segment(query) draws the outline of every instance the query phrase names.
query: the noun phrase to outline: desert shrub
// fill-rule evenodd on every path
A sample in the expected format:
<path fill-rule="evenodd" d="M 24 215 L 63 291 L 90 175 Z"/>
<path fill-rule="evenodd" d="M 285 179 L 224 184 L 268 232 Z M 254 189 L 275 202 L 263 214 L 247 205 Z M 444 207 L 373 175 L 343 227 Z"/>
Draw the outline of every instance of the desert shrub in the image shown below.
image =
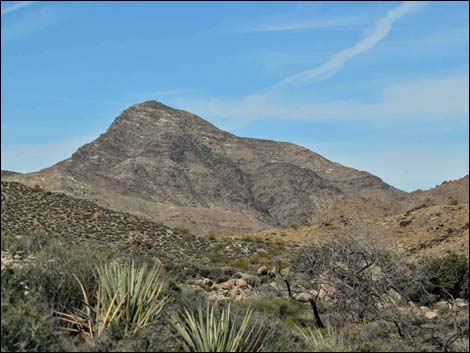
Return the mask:
<path fill-rule="evenodd" d="M 220 263 L 225 264 L 229 262 L 230 261 L 230 257 L 220 252 L 218 252 L 210 255 L 209 258 L 210 262 L 215 263 Z"/>
<path fill-rule="evenodd" d="M 469 279 L 470 275 L 469 270 L 469 266 L 467 262 L 467 265 L 465 273 L 463 282 L 461 286 L 461 291 L 460 293 L 461 297 L 467 299 L 468 301 L 470 296 L 469 291 Z"/>
<path fill-rule="evenodd" d="M 84 247 L 74 246 L 67 245 L 59 241 L 51 242 L 35 254 L 35 259 L 30 268 L 26 268 L 23 273 L 25 280 L 31 288 L 41 293 L 48 303 L 50 307 L 56 310 L 62 310 L 80 305 L 82 301 L 81 293 L 79 285 L 73 278 L 73 274 L 80 274 L 82 281 L 87 288 L 93 289 L 95 285 L 95 276 L 94 269 L 97 263 L 99 263 L 98 256 L 95 252 Z"/>
<path fill-rule="evenodd" d="M 24 351 L 61 351 L 60 342 L 53 329 L 53 323 L 50 316 L 45 310 L 37 293 L 31 291 L 18 281 L 14 269 L 1 270 L 1 351 L 19 352 Z"/>
<path fill-rule="evenodd" d="M 250 268 L 250 264 L 245 260 L 241 259 L 239 259 L 230 263 L 230 266 L 240 269 L 244 270 L 248 270 Z"/>
<path fill-rule="evenodd" d="M 158 317 L 169 298 L 161 298 L 160 295 L 163 285 L 160 279 L 161 267 L 158 263 L 152 269 L 145 265 L 137 265 L 133 262 L 129 264 L 119 264 L 115 263 L 96 266 L 97 288 L 95 294 L 96 304 L 92 306 L 86 289 L 79 279 L 75 276 L 80 288 L 85 306 L 70 313 L 56 312 L 60 319 L 71 325 L 68 330 L 87 335 L 92 339 L 109 330 L 122 335 L 134 334 L 148 325 L 150 321 Z"/>
<path fill-rule="evenodd" d="M 416 274 L 420 279 L 420 283 L 415 287 L 410 287 L 410 299 L 424 305 L 428 305 L 439 300 L 460 297 L 469 299 L 469 264 L 468 260 L 465 256 L 454 253 L 450 253 L 442 257 L 426 259 L 417 265 L 414 270 Z"/>
<path fill-rule="evenodd" d="M 256 352 L 261 350 L 267 334 L 265 327 L 260 323 L 252 320 L 252 310 L 247 310 L 241 320 L 232 314 L 230 305 L 222 309 L 219 315 L 214 305 L 206 305 L 206 307 L 201 306 L 194 312 L 186 310 L 170 320 L 174 327 L 182 338 L 185 351 L 202 352 L 238 352 L 243 351 L 252 352 Z"/>
<path fill-rule="evenodd" d="M 24 255 L 28 255 L 33 254 L 39 252 L 43 248 L 49 243 L 50 237 L 46 233 L 39 231 L 33 233 L 17 236 L 2 234 L 2 250 L 7 250 L 12 253 L 20 253 Z"/>
<path fill-rule="evenodd" d="M 44 233 L 37 232 L 30 234 L 25 234 L 21 236 L 2 235 L 2 247 L 12 254 L 20 254 L 19 267 L 14 271 L 18 282 L 24 282 L 30 287 L 31 291 L 39 293 L 49 307 L 59 310 L 81 304 L 80 289 L 71 276 L 75 273 L 80 273 L 87 287 L 94 287 L 94 265 L 98 262 L 98 254 L 85 247 L 63 242 Z"/>
<path fill-rule="evenodd" d="M 279 319 L 282 321 L 288 318 L 300 319 L 303 315 L 305 307 L 303 304 L 289 300 L 288 298 L 276 297 L 271 298 L 267 297 L 266 298 L 252 299 L 246 304 L 251 307 L 256 311 L 271 319 Z"/>
<path fill-rule="evenodd" d="M 158 320 L 156 324 L 140 330 L 136 334 L 123 337 L 118 339 L 110 333 L 104 333 L 92 341 L 86 341 L 72 347 L 68 351 L 93 352 L 172 352 L 181 350 L 174 338 L 174 334 L 171 329 L 171 326 L 165 321 Z"/>
<path fill-rule="evenodd" d="M 182 226 L 178 226 L 173 229 L 176 230 L 178 232 L 185 234 L 189 234 L 191 233 L 191 229 L 188 227 Z"/>
<path fill-rule="evenodd" d="M 37 184 L 35 184 L 31 189 L 31 191 L 36 193 L 37 192 L 41 192 L 42 190 L 42 188 Z"/>
<path fill-rule="evenodd" d="M 297 224 L 292 224 L 291 227 L 292 229 L 297 230 L 299 229 L 299 225 Z"/>

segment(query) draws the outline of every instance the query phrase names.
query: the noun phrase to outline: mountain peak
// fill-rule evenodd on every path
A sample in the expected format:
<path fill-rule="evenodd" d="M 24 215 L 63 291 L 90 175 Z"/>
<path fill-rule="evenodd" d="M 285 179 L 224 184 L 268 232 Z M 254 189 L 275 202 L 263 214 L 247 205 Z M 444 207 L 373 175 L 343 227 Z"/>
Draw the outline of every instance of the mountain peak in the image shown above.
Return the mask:
<path fill-rule="evenodd" d="M 147 137 L 155 140 L 159 135 L 164 134 L 179 135 L 183 133 L 188 134 L 197 134 L 201 133 L 216 134 L 226 134 L 207 121 L 191 113 L 168 106 L 155 100 L 149 100 L 131 106 L 123 111 L 115 120 L 108 131 L 108 133 L 116 133 L 128 135 L 131 131 L 138 135 Z M 130 136 L 130 140 L 126 138 L 127 142 L 136 139 Z"/>
<path fill-rule="evenodd" d="M 21 176 L 22 180 L 30 178 L 32 184 L 47 183 L 48 187 L 58 191 L 66 191 L 81 197 L 88 196 L 98 199 L 104 205 L 124 211 L 131 211 L 171 225 L 185 225 L 205 231 L 221 229 L 254 230 L 274 226 L 286 226 L 305 222 L 311 215 L 327 209 L 339 200 L 361 197 L 392 201 L 402 199 L 404 193 L 386 184 L 377 177 L 327 160 L 319 155 L 294 144 L 239 137 L 219 129 L 205 120 L 191 113 L 170 107 L 154 100 L 133 105 L 121 113 L 106 132 L 94 141 L 81 147 L 67 160 L 32 176 Z"/>
<path fill-rule="evenodd" d="M 160 102 L 155 100 L 150 100 L 132 105 L 130 108 L 138 109 L 141 108 L 162 109 L 175 110 L 175 109 Z"/>

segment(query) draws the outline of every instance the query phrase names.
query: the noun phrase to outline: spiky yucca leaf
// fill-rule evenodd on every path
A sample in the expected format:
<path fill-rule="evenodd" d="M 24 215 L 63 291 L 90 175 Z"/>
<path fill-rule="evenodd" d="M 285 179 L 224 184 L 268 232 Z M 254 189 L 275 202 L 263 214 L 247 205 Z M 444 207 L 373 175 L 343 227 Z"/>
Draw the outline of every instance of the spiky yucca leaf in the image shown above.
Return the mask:
<path fill-rule="evenodd" d="M 213 305 L 208 305 L 205 309 L 200 306 L 195 314 L 185 309 L 183 314 L 178 317 L 172 317 L 171 322 L 175 328 L 182 337 L 184 341 L 184 347 L 186 351 L 201 352 L 257 352 L 261 350 L 268 331 L 261 324 L 252 320 L 252 310 L 250 309 L 246 312 L 242 320 L 237 320 L 231 312 L 230 305 L 223 309 L 219 317 L 215 314 L 215 309 Z"/>
<path fill-rule="evenodd" d="M 327 325 L 326 329 L 322 329 L 303 328 L 296 326 L 297 330 L 306 342 L 316 351 L 323 351 L 338 352 L 349 351 L 347 345 L 341 332 L 334 328 L 333 325 Z"/>
<path fill-rule="evenodd" d="M 104 308 L 108 307 L 114 296 L 118 299 L 113 303 L 115 307 L 123 302 L 120 314 L 114 318 L 113 325 L 127 333 L 134 333 L 141 328 L 145 327 L 151 319 L 159 315 L 167 302 L 168 298 L 159 299 L 163 285 L 160 279 L 161 271 L 161 267 L 160 263 L 155 264 L 150 270 L 147 266 L 137 266 L 134 262 L 127 266 L 118 265 L 110 266 L 104 265 L 98 267 L 97 272 L 99 280 L 99 286 L 96 294 L 98 311 L 102 313 Z"/>
<path fill-rule="evenodd" d="M 169 298 L 159 298 L 163 285 L 160 279 L 161 271 L 161 264 L 157 263 L 150 269 L 145 265 L 137 265 L 133 262 L 129 265 L 123 265 L 115 264 L 98 266 L 96 270 L 98 285 L 95 295 L 96 301 L 95 307 L 91 307 L 87 292 L 80 280 L 75 276 L 82 290 L 84 309 L 76 309 L 71 313 L 56 313 L 61 320 L 71 325 L 67 330 L 84 334 L 92 339 L 110 328 L 125 334 L 133 334 L 146 325 L 160 314 Z"/>

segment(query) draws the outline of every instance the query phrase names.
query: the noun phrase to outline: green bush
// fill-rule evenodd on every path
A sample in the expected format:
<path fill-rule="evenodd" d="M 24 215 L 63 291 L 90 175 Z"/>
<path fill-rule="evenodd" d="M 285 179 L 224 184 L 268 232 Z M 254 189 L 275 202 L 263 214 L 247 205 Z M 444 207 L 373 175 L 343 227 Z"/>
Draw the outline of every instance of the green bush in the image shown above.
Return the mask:
<path fill-rule="evenodd" d="M 441 258 L 432 259 L 426 269 L 428 273 L 430 282 L 428 290 L 439 298 L 446 298 L 450 295 L 454 297 L 463 297 L 468 299 L 469 276 L 469 261 L 464 255 L 460 255 L 453 253 L 451 253 Z"/>
<path fill-rule="evenodd" d="M 41 192 L 42 190 L 42 188 L 37 184 L 35 184 L 31 189 L 31 191 L 36 193 L 37 192 Z"/>
<path fill-rule="evenodd" d="M 465 256 L 454 253 L 450 253 L 442 257 L 429 259 L 425 262 L 416 266 L 413 270 L 414 274 L 410 275 L 417 278 L 417 281 L 412 278 L 404 281 L 405 291 L 411 300 L 424 305 L 429 305 L 437 301 L 460 297 L 469 300 L 469 261 Z"/>
<path fill-rule="evenodd" d="M 92 289 L 95 287 L 95 273 L 94 271 L 96 264 L 100 262 L 96 253 L 84 247 L 66 245 L 58 241 L 55 241 L 42 248 L 39 252 L 35 254 L 36 259 L 33 261 L 32 266 L 24 269 L 23 274 L 25 280 L 33 290 L 40 292 L 47 301 L 49 306 L 56 310 L 63 310 L 78 306 L 82 303 L 82 299 L 80 288 L 78 284 L 73 277 L 74 274 L 80 275 L 81 280 L 87 288 Z"/>
<path fill-rule="evenodd" d="M 29 290 L 24 283 L 15 274 L 14 270 L 1 270 L 1 351 L 19 352 L 24 351 L 61 351 L 59 340 L 53 329 L 53 322 L 46 308 L 42 305 L 38 294 Z"/>

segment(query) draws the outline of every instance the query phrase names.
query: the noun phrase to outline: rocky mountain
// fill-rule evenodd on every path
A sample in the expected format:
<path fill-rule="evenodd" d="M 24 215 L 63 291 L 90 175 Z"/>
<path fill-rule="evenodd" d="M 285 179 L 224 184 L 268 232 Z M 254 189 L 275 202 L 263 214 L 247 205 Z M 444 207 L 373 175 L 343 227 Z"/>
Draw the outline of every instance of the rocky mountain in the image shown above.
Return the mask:
<path fill-rule="evenodd" d="M 155 101 L 149 101 L 129 107 L 114 121 L 107 131 L 94 141 L 81 147 L 68 159 L 36 173 L 2 176 L 3 180 L 15 180 L 31 185 L 37 184 L 48 190 L 59 191 L 83 198 L 93 198 L 103 206 L 136 214 L 174 226 L 179 225 L 189 226 L 196 231 L 221 230 L 254 230 L 303 223 L 312 215 L 328 209 L 338 201 L 362 198 L 390 202 L 400 201 L 406 197 L 406 193 L 386 184 L 376 176 L 335 163 L 309 150 L 291 143 L 240 137 L 221 130 L 196 115 L 164 105 Z"/>
<path fill-rule="evenodd" d="M 462 178 L 456 180 L 446 181 L 439 185 L 429 190 L 418 190 L 409 194 L 403 206 L 404 209 L 410 209 L 418 207 L 434 205 L 455 205 L 469 202 L 469 175 L 467 175 Z"/>

